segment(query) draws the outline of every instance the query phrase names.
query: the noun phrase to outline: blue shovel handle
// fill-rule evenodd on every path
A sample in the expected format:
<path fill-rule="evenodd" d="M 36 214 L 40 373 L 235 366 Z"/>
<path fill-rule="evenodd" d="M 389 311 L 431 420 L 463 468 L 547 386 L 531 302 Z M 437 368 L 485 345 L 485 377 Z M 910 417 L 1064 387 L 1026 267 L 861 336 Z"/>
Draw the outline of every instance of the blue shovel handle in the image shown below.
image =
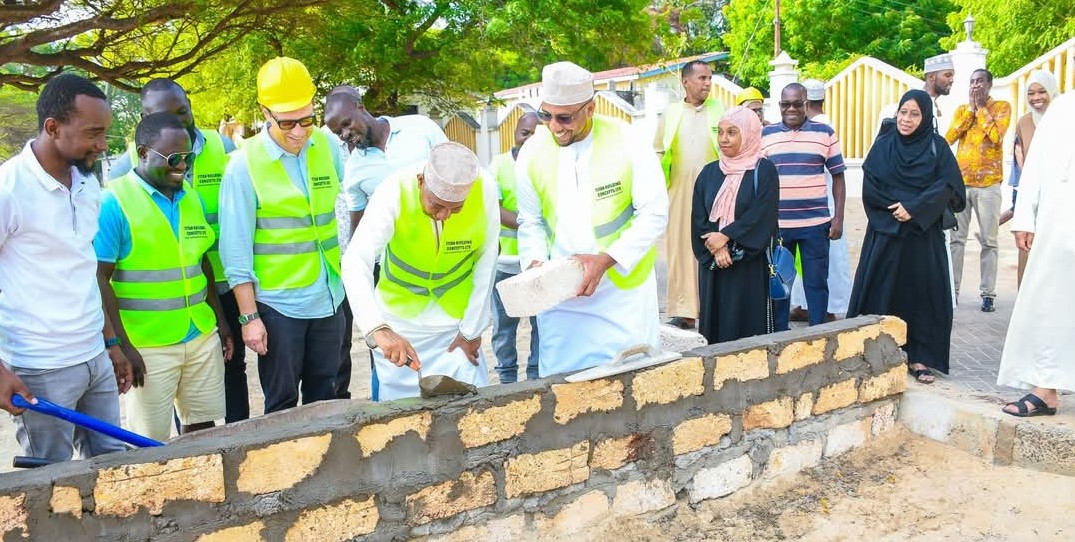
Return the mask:
<path fill-rule="evenodd" d="M 58 418 L 117 439 L 132 445 L 140 447 L 155 447 L 165 445 L 160 442 L 118 427 L 88 415 L 57 405 L 39 397 L 36 404 L 32 404 L 25 400 L 21 395 L 16 393 L 12 397 L 12 404 L 16 407 L 30 410 Z"/>

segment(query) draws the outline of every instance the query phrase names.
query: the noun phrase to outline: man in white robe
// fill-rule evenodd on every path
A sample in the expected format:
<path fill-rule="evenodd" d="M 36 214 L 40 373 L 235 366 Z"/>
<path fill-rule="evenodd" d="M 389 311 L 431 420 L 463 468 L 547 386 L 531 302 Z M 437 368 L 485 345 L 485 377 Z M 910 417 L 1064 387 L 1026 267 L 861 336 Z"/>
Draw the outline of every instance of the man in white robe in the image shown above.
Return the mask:
<path fill-rule="evenodd" d="M 659 346 L 659 314 L 654 265 L 656 257 L 655 243 L 667 227 L 668 199 L 661 168 L 653 151 L 632 133 L 628 124 L 595 114 L 593 74 L 570 62 L 560 62 L 543 68 L 541 116 L 546 124 L 522 148 L 516 161 L 520 260 L 528 268 L 554 258 L 575 258 L 584 265 L 584 277 L 577 296 L 537 315 L 541 335 L 539 366 L 541 376 L 576 371 L 609 362 L 624 350 L 642 343 Z"/>
<path fill-rule="evenodd" d="M 433 148 L 428 161 L 419 168 L 402 168 L 387 178 L 375 192 L 357 229 L 355 239 L 343 258 L 343 279 L 357 324 L 373 351 L 378 387 L 375 398 L 385 400 L 419 396 L 419 377 L 442 375 L 477 386 L 487 385 L 488 377 L 480 336 L 490 323 L 490 297 L 496 262 L 500 223 L 497 182 L 480 173 L 477 158 L 470 150 L 456 143 L 443 143 Z M 379 282 L 374 286 L 374 263 L 382 255 Z"/>
<path fill-rule="evenodd" d="M 1027 156 L 1021 178 L 1015 216 L 1011 223 L 1018 248 L 1030 251 L 1022 286 L 1018 293 L 1009 326 L 998 375 L 998 385 L 1032 389 L 1031 393 L 1005 406 L 1003 411 L 1019 417 L 1054 414 L 1059 404 L 1058 389 L 1075 390 L 1075 319 L 1063 301 L 1071 293 L 1071 274 L 1075 266 L 1075 237 L 1070 234 L 1070 213 L 1075 200 L 1075 115 L 1075 93 L 1069 92 L 1055 99 L 1037 126 L 1034 143 Z"/>

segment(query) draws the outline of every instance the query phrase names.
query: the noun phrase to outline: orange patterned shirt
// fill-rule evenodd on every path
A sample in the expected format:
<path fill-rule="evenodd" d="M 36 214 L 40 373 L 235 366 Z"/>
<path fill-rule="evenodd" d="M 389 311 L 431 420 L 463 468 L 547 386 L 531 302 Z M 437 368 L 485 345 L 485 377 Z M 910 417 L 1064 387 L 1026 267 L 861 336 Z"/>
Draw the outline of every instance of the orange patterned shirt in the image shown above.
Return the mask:
<path fill-rule="evenodd" d="M 991 186 L 1003 182 L 1003 141 L 1004 135 L 1010 124 L 1011 108 L 1007 102 L 994 100 L 989 98 L 985 107 L 972 112 L 969 105 L 961 105 L 956 111 L 946 137 L 949 144 L 959 143 L 956 156 L 966 186 L 979 188 Z"/>

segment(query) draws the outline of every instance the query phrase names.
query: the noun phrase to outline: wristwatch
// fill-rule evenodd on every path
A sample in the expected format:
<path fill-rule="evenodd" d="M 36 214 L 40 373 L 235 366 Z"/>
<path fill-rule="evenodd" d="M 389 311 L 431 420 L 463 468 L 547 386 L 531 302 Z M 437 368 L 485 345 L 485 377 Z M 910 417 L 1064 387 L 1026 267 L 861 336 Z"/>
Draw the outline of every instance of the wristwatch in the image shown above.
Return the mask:
<path fill-rule="evenodd" d="M 259 314 L 256 312 L 251 313 L 239 315 L 237 320 L 240 325 L 245 325 L 251 322 L 260 318 Z"/>

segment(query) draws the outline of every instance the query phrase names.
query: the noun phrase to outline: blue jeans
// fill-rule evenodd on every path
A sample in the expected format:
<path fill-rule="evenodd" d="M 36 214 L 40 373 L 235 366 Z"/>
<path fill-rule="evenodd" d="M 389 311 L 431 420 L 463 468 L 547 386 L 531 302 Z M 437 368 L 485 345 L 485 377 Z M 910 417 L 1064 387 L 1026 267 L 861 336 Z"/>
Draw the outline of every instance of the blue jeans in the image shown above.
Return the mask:
<path fill-rule="evenodd" d="M 310 319 L 290 318 L 259 302 L 257 308 L 268 335 L 269 347 L 266 355 L 258 357 L 259 376 L 264 396 L 265 414 L 297 406 L 301 384 L 302 404 L 337 398 L 336 380 L 340 363 L 340 355 L 344 329 L 344 316 L 342 306 L 330 317 Z"/>
<path fill-rule="evenodd" d="M 518 378 L 518 365 L 517 334 L 519 319 L 507 315 L 498 292 L 494 286 L 492 297 L 494 316 L 493 347 L 497 360 L 496 367 L 501 384 L 517 382 Z M 530 354 L 526 369 L 527 380 L 539 379 L 538 366 L 538 358 L 539 338 L 536 318 L 530 317 L 531 329 Z M 515 276 L 498 270 L 495 276 L 496 283 Z"/>
<path fill-rule="evenodd" d="M 34 369 L 15 367 L 10 368 L 37 397 L 96 418 L 116 426 L 120 425 L 119 394 L 114 370 L 107 352 L 103 351 L 87 362 L 60 369 Z M 74 453 L 83 458 L 127 450 L 125 443 L 113 438 L 48 415 L 28 410 L 21 415 L 14 417 L 17 439 L 25 455 L 55 461 L 66 461 L 72 459 Z"/>
<path fill-rule="evenodd" d="M 798 248 L 801 257 L 802 275 L 795 280 L 802 280 L 809 311 L 809 325 L 813 326 L 824 323 L 828 310 L 828 302 L 829 236 L 830 223 L 800 228 L 788 228 L 780 230 L 783 246 L 794 254 Z M 790 298 L 773 302 L 775 332 L 789 330 Z"/>

